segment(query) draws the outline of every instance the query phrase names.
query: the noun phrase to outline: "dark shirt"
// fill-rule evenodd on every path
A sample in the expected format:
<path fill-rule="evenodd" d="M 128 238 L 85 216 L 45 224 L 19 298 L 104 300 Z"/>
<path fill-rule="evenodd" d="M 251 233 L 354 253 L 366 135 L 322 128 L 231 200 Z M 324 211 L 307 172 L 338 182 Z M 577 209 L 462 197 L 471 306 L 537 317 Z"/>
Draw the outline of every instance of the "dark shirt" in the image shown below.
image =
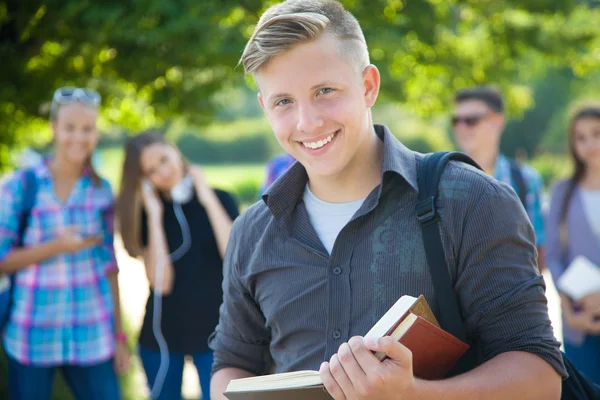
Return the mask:
<path fill-rule="evenodd" d="M 418 198 L 416 170 L 422 156 L 406 148 L 384 126 L 376 125 L 376 132 L 383 142 L 382 184 L 372 191 L 348 224 L 341 231 L 329 256 L 312 227 L 302 197 L 308 178 L 303 166 L 298 162 L 267 190 L 262 200 L 253 205 L 234 223 L 225 259 L 224 302 L 221 308 L 220 321 L 209 342 L 215 357 L 213 372 L 226 367 L 235 367 L 259 374 L 309 369 L 316 370 L 337 351 L 340 345 L 355 335 L 364 335 L 398 298 L 403 295 L 424 296 L 437 314 L 436 299 L 425 255 L 420 226 L 414 213 Z M 469 166 L 452 162 L 443 173 L 438 204 L 444 249 L 468 334 L 481 348 L 481 363 L 507 351 L 523 351 L 537 354 L 565 377 L 561 354 L 549 320 L 544 281 L 537 271 L 535 241 L 533 229 L 514 191 L 506 185 Z"/>
<path fill-rule="evenodd" d="M 191 247 L 180 259 L 174 262 L 175 277 L 172 293 L 162 297 L 162 308 L 161 329 L 170 351 L 186 354 L 208 351 L 207 339 L 218 323 L 219 309 L 222 299 L 222 261 L 206 210 L 195 197 L 189 202 L 181 206 L 189 226 L 191 238 Z M 169 251 L 173 252 L 181 246 L 183 239 L 181 228 L 175 214 L 172 202 L 162 198 L 163 208 L 163 223 Z M 158 351 L 158 345 L 152 329 L 152 323 L 154 312 L 153 293 L 151 289 L 146 306 L 146 311 L 139 339 L 140 345 Z M 220 201 L 232 220 L 238 216 L 238 206 L 230 194 L 220 190 L 215 190 Z M 142 212 L 141 238 L 143 245 L 147 246 L 148 238 L 146 213 Z"/>

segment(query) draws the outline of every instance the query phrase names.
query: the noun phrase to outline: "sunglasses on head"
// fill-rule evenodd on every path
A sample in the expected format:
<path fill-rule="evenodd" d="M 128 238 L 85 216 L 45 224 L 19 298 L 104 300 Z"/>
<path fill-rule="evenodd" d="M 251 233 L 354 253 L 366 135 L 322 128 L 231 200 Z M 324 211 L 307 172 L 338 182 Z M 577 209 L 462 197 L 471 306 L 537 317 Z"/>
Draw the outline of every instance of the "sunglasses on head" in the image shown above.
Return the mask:
<path fill-rule="evenodd" d="M 481 120 L 485 118 L 488 114 L 483 114 L 479 115 L 474 115 L 462 117 L 454 116 L 452 118 L 452 125 L 455 127 L 461 123 L 461 122 L 470 127 L 476 126 Z"/>
<path fill-rule="evenodd" d="M 56 90 L 53 97 L 53 101 L 61 105 L 70 104 L 76 101 L 88 106 L 92 106 L 96 107 L 100 104 L 101 98 L 100 94 L 94 90 L 85 88 L 71 87 L 63 87 Z"/>

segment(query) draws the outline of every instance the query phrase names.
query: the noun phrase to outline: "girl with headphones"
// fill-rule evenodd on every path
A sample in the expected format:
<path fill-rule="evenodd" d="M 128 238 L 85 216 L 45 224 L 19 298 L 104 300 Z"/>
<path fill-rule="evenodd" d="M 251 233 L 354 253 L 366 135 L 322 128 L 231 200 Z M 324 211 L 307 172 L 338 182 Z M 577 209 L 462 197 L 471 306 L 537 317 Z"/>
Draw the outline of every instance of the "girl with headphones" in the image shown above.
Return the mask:
<path fill-rule="evenodd" d="M 213 357 L 206 342 L 218 322 L 219 308 L 222 301 L 222 262 L 232 223 L 238 214 L 237 204 L 229 193 L 209 188 L 199 167 L 189 165 L 175 146 L 166 142 L 162 134 L 149 130 L 132 138 L 126 144 L 120 197 L 118 202 L 120 229 L 124 245 L 130 256 L 143 258 L 150 289 L 150 293 L 139 339 L 140 356 L 147 377 L 152 399 L 180 399 L 184 358 L 191 356 L 198 371 L 203 399 L 210 399 L 210 377 Z"/>

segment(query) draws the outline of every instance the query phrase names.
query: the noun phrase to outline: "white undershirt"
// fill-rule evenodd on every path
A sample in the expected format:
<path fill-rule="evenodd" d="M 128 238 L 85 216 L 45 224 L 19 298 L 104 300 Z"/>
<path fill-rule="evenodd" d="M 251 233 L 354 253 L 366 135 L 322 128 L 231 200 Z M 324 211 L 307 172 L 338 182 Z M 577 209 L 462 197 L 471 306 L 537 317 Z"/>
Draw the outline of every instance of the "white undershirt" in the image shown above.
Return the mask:
<path fill-rule="evenodd" d="M 598 238 L 600 238 L 600 190 L 592 190 L 582 189 L 582 195 L 584 206 L 585 211 L 591 228 Z"/>
<path fill-rule="evenodd" d="M 303 198 L 309 217 L 311 223 L 322 243 L 330 255 L 338 234 L 349 221 L 362 205 L 365 199 L 361 199 L 356 201 L 345 203 L 331 203 L 320 200 L 311 192 L 307 183 L 304 193 Z"/>

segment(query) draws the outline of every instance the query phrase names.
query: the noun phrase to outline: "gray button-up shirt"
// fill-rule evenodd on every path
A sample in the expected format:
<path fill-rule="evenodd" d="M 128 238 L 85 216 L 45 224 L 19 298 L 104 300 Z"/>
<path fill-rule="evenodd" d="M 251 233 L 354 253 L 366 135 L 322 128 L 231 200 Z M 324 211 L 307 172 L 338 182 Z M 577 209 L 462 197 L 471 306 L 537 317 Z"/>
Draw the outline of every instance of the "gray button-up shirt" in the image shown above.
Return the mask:
<path fill-rule="evenodd" d="M 320 363 L 330 358 L 343 342 L 355 335 L 364 335 L 398 298 L 407 294 L 416 297 L 422 293 L 437 314 L 436 298 L 425 255 L 420 226 L 415 213 L 417 201 L 417 168 L 422 156 L 406 148 L 384 126 L 376 125 L 376 132 L 384 145 L 382 184 L 372 191 L 348 224 L 341 231 L 329 256 L 311 224 L 302 197 L 308 178 L 303 165 L 296 163 L 268 189 L 262 200 L 252 206 L 236 220 L 232 229 L 225 258 L 224 301 L 220 310 L 220 321 L 209 341 L 215 357 L 213 371 L 228 367 L 240 368 L 258 374 L 319 368 Z M 548 316 L 544 282 L 536 267 L 535 236 L 528 218 L 514 190 L 470 166 L 452 162 L 442 176 L 438 204 L 443 245 L 468 335 L 479 343 L 483 362 L 506 351 L 524 351 L 537 354 L 565 376 L 561 355 Z"/>

